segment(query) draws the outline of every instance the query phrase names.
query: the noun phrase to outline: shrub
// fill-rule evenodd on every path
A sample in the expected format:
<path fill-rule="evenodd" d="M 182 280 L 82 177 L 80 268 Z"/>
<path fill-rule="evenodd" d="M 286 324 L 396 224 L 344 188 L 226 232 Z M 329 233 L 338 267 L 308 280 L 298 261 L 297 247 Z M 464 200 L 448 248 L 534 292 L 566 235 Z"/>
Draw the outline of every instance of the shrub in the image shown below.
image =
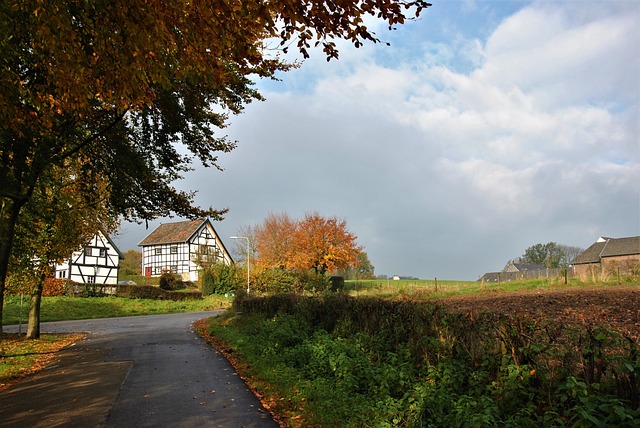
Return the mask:
<path fill-rule="evenodd" d="M 201 299 L 203 294 L 199 291 L 179 292 L 168 291 L 151 285 L 117 285 L 115 295 L 118 297 L 163 300 L 171 300 L 175 301 L 195 299 Z"/>
<path fill-rule="evenodd" d="M 58 279 L 54 278 L 46 278 L 43 285 L 43 289 L 42 296 L 46 297 L 55 296 L 61 296 L 65 294 L 65 288 L 67 280 L 62 278 Z"/>
<path fill-rule="evenodd" d="M 288 293 L 301 291 L 298 280 L 294 274 L 283 269 L 279 269 L 264 269 L 253 275 L 251 281 L 252 289 L 257 292 L 264 293 Z"/>
<path fill-rule="evenodd" d="M 239 283 L 238 276 L 238 269 L 233 265 L 228 265 L 224 263 L 217 263 L 200 271 L 199 278 L 199 286 L 203 295 L 218 294 L 235 293 L 238 288 Z"/>
<path fill-rule="evenodd" d="M 160 280 L 160 289 L 171 291 L 186 288 L 181 278 L 171 273 L 171 272 L 166 271 L 161 274 Z"/>

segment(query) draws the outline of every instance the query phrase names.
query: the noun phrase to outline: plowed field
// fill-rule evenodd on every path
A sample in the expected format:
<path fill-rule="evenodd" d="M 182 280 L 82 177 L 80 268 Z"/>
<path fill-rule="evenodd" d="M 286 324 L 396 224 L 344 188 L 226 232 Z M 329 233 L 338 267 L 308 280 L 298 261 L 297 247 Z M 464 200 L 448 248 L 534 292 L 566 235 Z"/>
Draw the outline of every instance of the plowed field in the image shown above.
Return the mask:
<path fill-rule="evenodd" d="M 487 311 L 505 314 L 523 313 L 528 315 L 561 321 L 565 323 L 589 325 L 605 325 L 622 332 L 631 337 L 638 339 L 640 335 L 640 286 L 600 286 L 588 287 L 584 287 L 553 289 L 539 289 L 531 291 L 509 292 L 499 292 L 443 299 L 439 301 L 450 309 L 477 313 Z"/>

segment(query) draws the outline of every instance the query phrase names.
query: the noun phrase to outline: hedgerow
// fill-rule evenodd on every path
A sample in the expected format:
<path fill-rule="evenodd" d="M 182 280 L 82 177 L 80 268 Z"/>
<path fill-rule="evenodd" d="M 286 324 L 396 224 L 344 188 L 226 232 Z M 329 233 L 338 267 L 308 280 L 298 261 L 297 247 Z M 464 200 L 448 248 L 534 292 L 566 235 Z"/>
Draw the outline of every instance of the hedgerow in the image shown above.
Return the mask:
<path fill-rule="evenodd" d="M 339 294 L 308 297 L 293 294 L 254 298 L 243 294 L 234 301 L 234 312 L 213 322 L 210 333 L 223 338 L 235 352 L 245 357 L 254 377 L 268 384 L 270 393 L 280 397 L 271 401 L 276 411 L 286 414 L 295 426 L 426 426 L 433 427 L 470 426 L 640 426 L 640 395 L 637 339 L 598 325 L 571 325 L 516 313 L 507 316 L 490 313 L 456 313 L 436 304 L 368 298 L 353 298 Z"/>

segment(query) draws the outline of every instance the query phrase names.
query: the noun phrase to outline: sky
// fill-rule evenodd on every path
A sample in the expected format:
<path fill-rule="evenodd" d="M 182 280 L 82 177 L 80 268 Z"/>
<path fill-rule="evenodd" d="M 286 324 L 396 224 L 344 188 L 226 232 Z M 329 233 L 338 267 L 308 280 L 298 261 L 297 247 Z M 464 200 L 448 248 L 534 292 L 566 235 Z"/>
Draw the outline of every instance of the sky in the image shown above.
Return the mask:
<path fill-rule="evenodd" d="M 235 150 L 218 158 L 223 171 L 198 167 L 175 186 L 198 191 L 195 201 L 200 206 L 230 209 L 223 221 L 212 223 L 227 248 L 232 246 L 229 237 L 238 234 L 243 227 L 260 224 L 268 214 L 285 212 L 295 219 L 312 212 L 345 220 L 379 275 L 399 275 L 429 279 L 476 280 L 486 272 L 498 271 L 532 245 L 549 242 L 586 248 L 601 236 L 620 237 L 640 235 L 640 2 L 636 0 L 576 1 L 436 1 L 420 18 L 389 32 L 384 24 L 372 20 L 367 23 L 385 43 L 356 48 L 341 43 L 340 60 L 329 62 L 317 51 L 300 68 L 280 75 L 281 82 L 257 81 L 257 86 L 267 101 L 249 104 L 242 115 L 232 117 L 224 133 L 239 143 Z M 160 223 L 184 220 L 167 218 L 145 224 L 124 223 L 114 240 L 123 252 L 133 248 Z"/>

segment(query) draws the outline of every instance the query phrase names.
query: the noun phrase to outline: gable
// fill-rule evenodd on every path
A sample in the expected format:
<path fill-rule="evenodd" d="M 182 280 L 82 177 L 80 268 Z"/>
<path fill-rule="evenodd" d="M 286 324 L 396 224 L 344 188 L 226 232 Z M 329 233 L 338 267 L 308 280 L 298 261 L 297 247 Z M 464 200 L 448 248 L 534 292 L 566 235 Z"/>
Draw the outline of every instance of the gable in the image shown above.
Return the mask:
<path fill-rule="evenodd" d="M 153 247 L 174 244 L 193 244 L 198 245 L 202 239 L 216 241 L 226 258 L 233 264 L 233 259 L 215 230 L 209 219 L 196 219 L 198 220 L 185 221 L 161 224 L 144 239 L 138 245 L 142 247 Z"/>
<path fill-rule="evenodd" d="M 601 258 L 628 255 L 640 254 L 640 236 L 635 237 L 617 238 L 600 238 L 593 244 L 584 251 L 573 260 L 571 264 L 599 263 Z"/>

